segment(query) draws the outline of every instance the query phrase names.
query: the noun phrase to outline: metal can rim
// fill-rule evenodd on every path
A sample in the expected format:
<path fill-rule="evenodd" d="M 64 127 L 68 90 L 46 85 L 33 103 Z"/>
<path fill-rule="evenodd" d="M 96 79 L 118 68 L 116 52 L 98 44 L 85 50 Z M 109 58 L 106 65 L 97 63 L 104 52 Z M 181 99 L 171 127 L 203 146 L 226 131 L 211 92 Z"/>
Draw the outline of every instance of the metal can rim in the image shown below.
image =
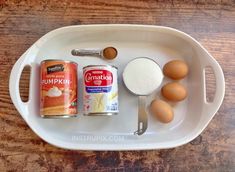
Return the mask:
<path fill-rule="evenodd" d="M 89 66 L 84 66 L 83 69 L 85 69 L 91 67 L 103 67 L 101 66 L 105 67 L 109 67 L 117 69 L 119 68 L 113 65 L 87 65 Z"/>
<path fill-rule="evenodd" d="M 58 119 L 69 118 L 73 118 L 77 117 L 77 114 L 65 115 L 67 114 L 61 115 L 45 115 L 41 114 L 40 116 L 43 118 L 50 119 Z"/>
<path fill-rule="evenodd" d="M 55 61 L 62 62 L 71 63 L 77 65 L 78 65 L 77 62 L 69 60 L 55 59 L 48 59 L 41 61 L 40 65 L 41 64 L 42 64 L 49 61 Z"/>
<path fill-rule="evenodd" d="M 117 111 L 115 112 L 93 112 L 82 114 L 85 116 L 107 116 L 118 115 L 119 112 Z"/>

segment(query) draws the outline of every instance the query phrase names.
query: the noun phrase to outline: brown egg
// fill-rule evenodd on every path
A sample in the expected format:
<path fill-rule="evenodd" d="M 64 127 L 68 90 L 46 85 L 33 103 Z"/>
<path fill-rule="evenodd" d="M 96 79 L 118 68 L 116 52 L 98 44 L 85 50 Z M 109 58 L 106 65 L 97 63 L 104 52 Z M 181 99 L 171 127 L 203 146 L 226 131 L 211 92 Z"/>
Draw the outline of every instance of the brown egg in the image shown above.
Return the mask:
<path fill-rule="evenodd" d="M 151 111 L 152 115 L 156 118 L 161 122 L 164 123 L 168 123 L 172 121 L 174 117 L 173 111 L 170 105 L 164 101 L 155 99 L 156 100 L 153 100 L 150 106 Z"/>
<path fill-rule="evenodd" d="M 187 91 L 185 87 L 181 84 L 177 82 L 173 82 L 169 83 L 163 86 L 161 90 L 162 96 L 171 101 L 180 101 L 184 100 L 187 96 Z"/>
<path fill-rule="evenodd" d="M 178 80 L 184 78 L 188 73 L 188 67 L 186 63 L 184 61 L 180 60 L 174 60 L 172 61 L 171 61 L 164 65 L 163 70 L 164 75 L 174 80 Z"/>

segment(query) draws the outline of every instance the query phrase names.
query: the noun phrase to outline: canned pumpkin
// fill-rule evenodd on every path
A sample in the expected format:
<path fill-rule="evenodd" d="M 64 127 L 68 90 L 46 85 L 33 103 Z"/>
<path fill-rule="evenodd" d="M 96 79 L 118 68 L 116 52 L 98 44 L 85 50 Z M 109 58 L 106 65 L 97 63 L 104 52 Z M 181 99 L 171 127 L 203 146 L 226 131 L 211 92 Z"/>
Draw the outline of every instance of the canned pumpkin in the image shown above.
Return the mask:
<path fill-rule="evenodd" d="M 59 60 L 46 60 L 41 62 L 40 79 L 40 115 L 47 118 L 56 117 L 71 117 L 76 116 L 77 112 L 77 64 L 74 62 Z"/>

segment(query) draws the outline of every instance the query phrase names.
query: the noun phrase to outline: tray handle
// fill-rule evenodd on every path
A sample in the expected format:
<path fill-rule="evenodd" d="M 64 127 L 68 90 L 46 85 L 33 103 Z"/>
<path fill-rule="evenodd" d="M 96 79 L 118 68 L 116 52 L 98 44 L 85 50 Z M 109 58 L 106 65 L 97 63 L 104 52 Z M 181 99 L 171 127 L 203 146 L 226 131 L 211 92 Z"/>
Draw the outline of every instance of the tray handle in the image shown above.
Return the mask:
<path fill-rule="evenodd" d="M 212 119 L 212 118 L 219 108 L 222 103 L 224 97 L 225 91 L 225 84 L 224 75 L 222 69 L 218 63 L 219 62 L 215 61 L 213 57 L 210 57 L 209 59 L 208 57 L 204 65 L 203 75 L 204 89 L 204 109 L 203 109 L 205 114 L 208 114 L 208 118 Z M 207 102 L 206 97 L 206 80 L 205 71 L 206 67 L 211 67 L 214 73 L 216 82 L 216 88 L 213 101 L 211 102 Z"/>
<path fill-rule="evenodd" d="M 29 48 L 17 61 L 13 67 L 10 74 L 9 85 L 9 90 L 12 101 L 18 111 L 24 119 L 25 120 L 27 121 L 28 108 L 30 103 L 30 91 L 29 93 L 29 97 L 27 102 L 23 102 L 21 98 L 20 93 L 19 87 L 20 79 L 22 72 L 25 66 L 30 66 L 32 71 L 32 66 L 30 65 L 30 61 L 28 61 L 26 60 L 29 55 L 31 54 Z M 30 75 L 30 79 L 31 81 L 31 76 L 33 75 Z"/>

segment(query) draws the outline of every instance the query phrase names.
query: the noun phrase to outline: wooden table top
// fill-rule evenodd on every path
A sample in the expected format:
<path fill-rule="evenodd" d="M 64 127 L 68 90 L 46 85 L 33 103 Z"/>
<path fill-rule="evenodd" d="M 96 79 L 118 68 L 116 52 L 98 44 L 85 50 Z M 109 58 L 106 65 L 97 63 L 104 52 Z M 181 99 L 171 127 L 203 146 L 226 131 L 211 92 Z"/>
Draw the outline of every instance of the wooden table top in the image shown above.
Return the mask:
<path fill-rule="evenodd" d="M 0 171 L 23 171 L 21 170 L 53 171 L 93 170 L 102 171 L 211 171 L 235 171 L 235 85 L 233 79 L 235 80 L 235 0 L 204 0 L 182 1 L 177 0 L 161 1 L 146 1 L 142 0 L 134 1 L 118 0 L 96 0 L 84 1 L 66 0 L 62 2 L 58 0 L 33 1 L 27 0 L 19 0 L 15 1 L 7 0 L 0 0 L 0 86 L 1 90 L 0 97 Z M 52 30 L 60 27 L 70 25 L 95 24 L 98 23 L 126 23 L 160 25 L 172 27 L 183 31 L 189 34 L 198 40 L 216 59 L 220 64 L 224 72 L 226 83 L 226 92 L 223 104 L 213 119 L 203 133 L 193 141 L 185 145 L 176 148 L 164 150 L 107 152 L 105 151 L 73 151 L 60 149 L 50 145 L 40 139 L 27 125 L 16 110 L 10 98 L 8 87 L 9 75 L 12 67 L 21 54 L 43 35 Z M 27 79 L 28 75 L 27 69 L 23 75 L 21 84 L 24 88 L 22 92 L 23 99 L 27 97 Z"/>

